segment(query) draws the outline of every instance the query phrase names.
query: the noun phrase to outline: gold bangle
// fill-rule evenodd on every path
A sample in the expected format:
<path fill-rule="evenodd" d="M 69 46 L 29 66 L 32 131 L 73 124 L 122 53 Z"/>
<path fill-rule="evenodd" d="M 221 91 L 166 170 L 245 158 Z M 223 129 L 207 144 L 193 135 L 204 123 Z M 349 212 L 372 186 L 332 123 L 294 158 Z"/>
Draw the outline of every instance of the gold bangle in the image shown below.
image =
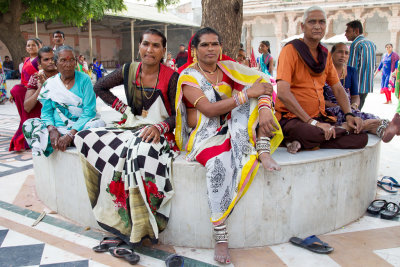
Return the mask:
<path fill-rule="evenodd" d="M 203 95 L 198 98 L 196 100 L 193 105 L 195 108 L 200 99 L 202 99 L 202 98 L 207 96 Z"/>

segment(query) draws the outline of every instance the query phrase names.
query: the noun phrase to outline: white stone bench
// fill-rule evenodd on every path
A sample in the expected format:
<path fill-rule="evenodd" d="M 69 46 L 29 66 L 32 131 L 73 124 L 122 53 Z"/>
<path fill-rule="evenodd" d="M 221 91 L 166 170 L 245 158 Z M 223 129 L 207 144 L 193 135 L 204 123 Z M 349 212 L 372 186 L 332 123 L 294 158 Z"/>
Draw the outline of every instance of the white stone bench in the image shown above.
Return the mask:
<path fill-rule="evenodd" d="M 228 221 L 228 228 L 230 235 L 230 248 L 240 248 L 262 246 L 286 242 L 293 236 L 304 237 L 313 234 L 323 234 L 339 228 L 361 217 L 370 203 L 375 198 L 377 172 L 379 164 L 380 141 L 376 136 L 369 135 L 368 145 L 365 149 L 303 151 L 295 155 L 290 154 L 283 148 L 279 148 L 273 156 L 283 169 L 279 172 L 267 172 L 261 167 L 248 191 L 235 208 Z M 205 168 L 196 162 L 186 162 L 181 154 L 173 163 L 172 176 L 175 194 L 172 200 L 172 206 L 168 228 L 160 235 L 160 241 L 165 244 L 202 248 L 213 248 L 213 239 L 206 193 Z M 62 215 L 83 225 L 99 228 L 93 216 L 87 194 L 79 157 L 75 149 L 70 149 L 65 152 L 55 152 L 49 158 L 41 157 L 33 157 L 37 192 L 40 199 L 50 208 Z"/>

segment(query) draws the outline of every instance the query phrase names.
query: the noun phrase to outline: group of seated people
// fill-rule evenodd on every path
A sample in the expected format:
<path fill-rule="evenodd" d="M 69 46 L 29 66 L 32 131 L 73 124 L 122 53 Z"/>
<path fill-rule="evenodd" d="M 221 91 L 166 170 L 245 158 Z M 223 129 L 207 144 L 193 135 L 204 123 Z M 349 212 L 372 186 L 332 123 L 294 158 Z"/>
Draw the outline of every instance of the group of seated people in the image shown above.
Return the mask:
<path fill-rule="evenodd" d="M 195 160 L 207 168 L 206 183 L 215 240 L 215 260 L 221 263 L 230 263 L 226 221 L 239 199 L 243 197 L 261 164 L 267 170 L 281 170 L 271 156 L 283 140 L 289 152 L 296 153 L 301 149 L 328 148 L 364 148 L 368 140 L 367 132 L 375 134 L 387 142 L 400 133 L 400 117 L 397 113 L 392 121 L 382 120 L 372 115 L 359 112 L 357 108 L 357 97 L 352 89 L 357 86 L 352 78 L 352 68 L 346 68 L 347 47 L 342 44 L 335 45 L 331 55 L 320 43 L 325 31 L 326 16 L 323 10 L 316 8 L 305 11 L 302 26 L 305 38 L 291 41 L 281 50 L 277 70 L 277 101 L 272 103 L 273 88 L 266 74 L 237 63 L 222 53 L 222 38 L 214 29 L 206 27 L 195 33 L 189 45 L 188 62 L 179 74 L 161 63 L 166 50 L 166 38 L 160 31 L 153 29 L 144 31 L 140 39 L 139 51 L 141 62 L 128 63 L 98 81 L 93 88 L 88 75 L 74 70 L 76 62 L 72 48 L 65 46 L 59 47 L 52 58 L 53 51 L 39 51 L 39 61 L 45 73 L 37 78 L 36 87 L 23 105 L 30 111 L 36 104 L 31 97 L 42 104 L 41 114 L 25 121 L 21 129 L 34 154 L 48 156 L 55 150 L 65 151 L 68 146 L 75 145 L 83 161 L 83 171 L 89 197 L 95 217 L 101 227 L 114 234 L 128 244 L 138 244 L 146 237 L 156 241 L 167 225 L 174 191 L 171 180 L 171 163 L 178 151 L 186 151 L 186 160 Z M 104 122 L 96 116 L 95 94 L 124 117 L 117 128 L 104 128 Z M 109 90 L 118 85 L 124 85 L 127 102 L 126 104 Z M 314 28 L 319 28 L 321 34 L 315 34 Z"/>

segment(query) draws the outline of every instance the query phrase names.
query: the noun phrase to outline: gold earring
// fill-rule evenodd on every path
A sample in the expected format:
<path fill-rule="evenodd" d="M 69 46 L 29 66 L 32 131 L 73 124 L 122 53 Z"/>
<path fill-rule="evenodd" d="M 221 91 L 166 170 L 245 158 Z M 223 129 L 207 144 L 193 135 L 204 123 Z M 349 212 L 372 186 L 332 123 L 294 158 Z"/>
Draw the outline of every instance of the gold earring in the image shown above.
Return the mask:
<path fill-rule="evenodd" d="M 196 49 L 194 49 L 193 52 L 193 63 L 197 63 L 197 56 Z"/>
<path fill-rule="evenodd" d="M 220 55 L 219 59 L 222 60 L 222 47 L 220 47 Z"/>

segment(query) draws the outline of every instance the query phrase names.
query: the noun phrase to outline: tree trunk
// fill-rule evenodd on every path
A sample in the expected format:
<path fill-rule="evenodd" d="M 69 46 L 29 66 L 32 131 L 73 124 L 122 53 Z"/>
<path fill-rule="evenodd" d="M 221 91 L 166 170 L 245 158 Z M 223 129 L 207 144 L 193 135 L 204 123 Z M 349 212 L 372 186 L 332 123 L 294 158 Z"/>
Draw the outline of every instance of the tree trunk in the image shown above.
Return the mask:
<path fill-rule="evenodd" d="M 223 53 L 235 59 L 237 55 L 240 45 L 240 41 L 242 29 L 243 17 L 243 0 L 202 0 L 202 20 L 201 27 L 210 27 L 216 30 L 221 36 L 222 41 L 223 45 Z"/>
<path fill-rule="evenodd" d="M 23 5 L 21 0 L 14 0 L 10 2 L 8 12 L 4 13 L 0 13 L 0 40 L 5 44 L 9 51 L 14 64 L 14 69 L 17 70 L 20 62 L 21 57 L 26 57 L 27 55 L 25 47 L 26 41 L 22 35 L 20 28 L 20 22 L 22 15 L 27 8 Z"/>

